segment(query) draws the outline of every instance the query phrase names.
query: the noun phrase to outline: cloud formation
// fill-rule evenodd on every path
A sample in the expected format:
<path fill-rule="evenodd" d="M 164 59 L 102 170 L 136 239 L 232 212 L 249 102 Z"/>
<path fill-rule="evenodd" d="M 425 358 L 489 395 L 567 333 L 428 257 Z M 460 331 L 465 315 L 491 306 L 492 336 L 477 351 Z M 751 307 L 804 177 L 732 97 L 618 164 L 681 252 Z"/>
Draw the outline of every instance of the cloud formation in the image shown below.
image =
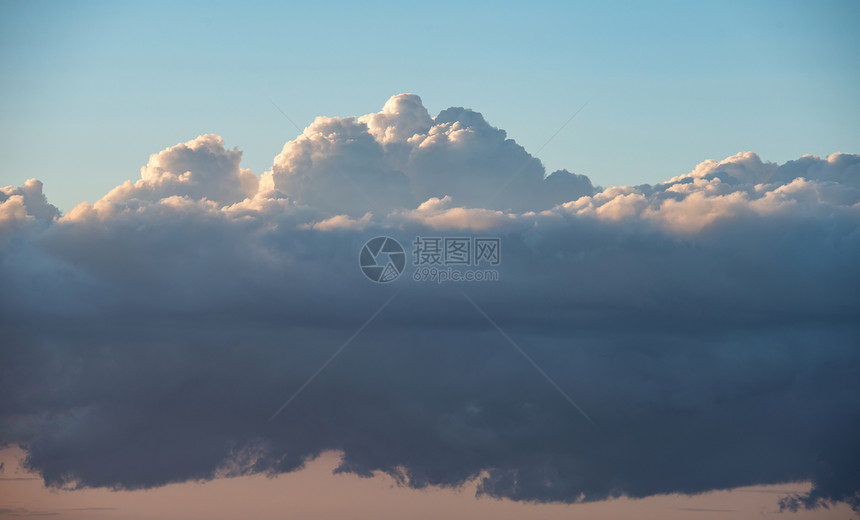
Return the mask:
<path fill-rule="evenodd" d="M 418 96 L 411 94 L 400 94 L 389 99 L 381 112 L 356 118 L 319 117 L 296 139 L 287 143 L 275 160 L 271 175 L 275 188 L 292 196 L 297 202 L 323 209 L 359 216 L 369 211 L 386 213 L 393 210 L 411 208 L 429 199 L 455 195 L 459 205 L 518 211 L 547 208 L 583 195 L 592 195 L 594 189 L 587 177 L 563 171 L 554 172 L 545 182 L 545 171 L 539 160 L 531 156 L 502 130 L 492 127 L 479 113 L 463 108 L 448 108 L 432 119 Z"/>
<path fill-rule="evenodd" d="M 452 107 L 431 118 L 416 95 L 391 97 L 381 112 L 356 118 L 318 118 L 275 158 L 272 170 L 258 177 L 240 166 L 241 151 L 226 149 L 219 136 L 202 136 L 153 155 L 137 181 L 123 183 L 94 204 L 82 203 L 64 216 L 46 201 L 36 180 L 0 191 L 0 396 L 0 444 L 21 444 L 28 452 L 27 463 L 53 485 L 139 488 L 226 475 L 292 471 L 325 450 L 342 452 L 342 470 L 365 476 L 383 470 L 414 486 L 455 486 L 478 477 L 480 493 L 519 500 L 572 502 L 811 480 L 809 495 L 785 498 L 784 507 L 812 507 L 842 500 L 860 509 L 860 385 L 856 376 L 860 363 L 860 155 L 842 154 L 771 164 L 748 152 L 698 165 L 693 171 L 654 185 L 595 188 L 588 178 L 563 171 L 547 176 L 540 162 L 475 111 Z M 366 239 L 390 235 L 408 247 L 416 236 L 499 236 L 503 247 L 500 282 L 440 285 L 411 282 L 408 272 L 392 285 L 374 285 L 361 275 L 357 255 Z M 585 421 L 463 297 L 464 291 L 575 400 L 595 422 Z M 395 300 L 273 422 L 266 419 L 396 291 Z"/>
<path fill-rule="evenodd" d="M 5 230 L 24 223 L 36 221 L 44 223 L 52 221 L 60 216 L 59 210 L 54 206 L 48 203 L 46 198 L 42 191 L 43 183 L 35 179 L 29 179 L 20 187 L 7 186 L 0 189 L 0 231 Z"/>

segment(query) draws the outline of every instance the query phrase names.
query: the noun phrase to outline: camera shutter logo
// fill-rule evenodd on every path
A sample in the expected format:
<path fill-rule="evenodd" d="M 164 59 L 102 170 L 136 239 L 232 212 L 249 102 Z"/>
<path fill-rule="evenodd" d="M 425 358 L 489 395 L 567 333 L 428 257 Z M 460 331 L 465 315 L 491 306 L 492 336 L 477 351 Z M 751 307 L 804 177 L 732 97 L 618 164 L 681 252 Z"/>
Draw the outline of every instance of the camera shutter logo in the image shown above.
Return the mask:
<path fill-rule="evenodd" d="M 396 280 L 401 274 L 405 267 L 406 256 L 403 248 L 399 242 L 393 238 L 381 236 L 369 240 L 362 248 L 359 259 L 360 267 L 367 278 L 378 283 L 386 283 Z"/>

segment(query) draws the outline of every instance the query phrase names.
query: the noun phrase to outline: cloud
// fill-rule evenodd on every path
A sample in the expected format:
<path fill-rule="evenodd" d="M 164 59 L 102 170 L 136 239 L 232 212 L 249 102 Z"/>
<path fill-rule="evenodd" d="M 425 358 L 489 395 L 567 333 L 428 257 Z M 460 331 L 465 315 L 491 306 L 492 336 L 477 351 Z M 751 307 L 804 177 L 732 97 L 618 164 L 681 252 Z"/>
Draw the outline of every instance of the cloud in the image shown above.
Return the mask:
<path fill-rule="evenodd" d="M 319 222 L 313 222 L 301 225 L 299 229 L 309 229 L 327 231 L 339 229 L 350 230 L 363 230 L 370 221 L 373 215 L 369 212 L 359 219 L 352 219 L 347 215 L 337 215 Z"/>
<path fill-rule="evenodd" d="M 271 176 L 275 188 L 289 194 L 301 203 L 335 212 L 359 216 L 369 211 L 380 213 L 411 208 L 428 199 L 455 195 L 459 204 L 503 210 L 525 211 L 536 207 L 544 209 L 579 196 L 592 194 L 594 189 L 587 177 L 563 171 L 556 171 L 544 181 L 545 171 L 541 163 L 498 129 L 487 123 L 481 114 L 465 108 L 448 108 L 432 119 L 418 96 L 411 94 L 402 94 L 390 98 L 381 112 L 356 118 L 319 117 L 296 139 L 287 143 L 275 160 Z"/>
<path fill-rule="evenodd" d="M 416 209 L 402 212 L 398 216 L 408 221 L 419 223 L 433 229 L 437 229 L 482 231 L 502 227 L 517 217 L 514 215 L 496 210 L 455 207 L 450 196 L 446 196 L 441 199 L 434 197 L 419 205 Z"/>
<path fill-rule="evenodd" d="M 417 95 L 401 94 L 389 99 L 379 113 L 369 114 L 359 118 L 359 122 L 366 124 L 368 130 L 378 142 L 384 146 L 396 143 L 404 143 L 414 136 L 428 134 L 433 126 L 433 120 Z"/>
<path fill-rule="evenodd" d="M 224 475 L 292 471 L 326 450 L 343 453 L 341 471 L 365 475 L 386 471 L 412 486 L 454 486 L 479 478 L 479 493 L 518 500 L 569 502 L 704 491 L 791 481 L 812 481 L 810 494 L 786 499 L 785 507 L 813 507 L 841 500 L 860 508 L 860 385 L 858 381 L 860 324 L 860 234 L 859 155 L 843 154 L 772 164 L 749 152 L 710 162 L 658 185 L 595 188 L 587 178 L 563 172 L 544 177 L 542 165 L 475 111 L 453 107 L 430 119 L 416 95 L 392 97 L 380 113 L 356 118 L 319 118 L 289 144 L 257 182 L 217 136 L 204 136 L 153 155 L 138 180 L 61 216 L 43 199 L 38 181 L 3 189 L 0 261 L 0 444 L 20 444 L 27 452 L 27 464 L 53 486 L 143 488 Z M 392 236 L 411 252 L 415 236 L 499 236 L 503 248 L 498 283 L 433 284 L 412 281 L 412 265 L 391 285 L 374 284 L 362 276 L 357 254 L 373 236 Z M 583 418 L 462 296 L 465 291 L 595 422 Z M 266 420 L 393 294 L 393 301 L 272 422 Z"/>
<path fill-rule="evenodd" d="M 32 511 L 25 508 L 0 508 L 0 515 L 14 517 L 31 517 L 54 516 L 58 515 L 60 513 L 52 512 L 46 512 Z"/>
<path fill-rule="evenodd" d="M 193 201 L 207 200 L 221 205 L 239 202 L 258 193 L 258 178 L 249 170 L 238 167 L 243 153 L 238 150 L 225 150 L 221 136 L 211 135 L 202 135 L 185 143 L 181 143 L 150 156 L 147 165 L 141 168 L 141 178 L 135 182 L 127 181 L 112 190 L 94 205 L 96 211 L 110 212 L 134 210 L 147 203 L 175 197 L 183 197 Z M 72 216 L 87 212 L 93 206 L 83 203 L 72 210 Z"/>
<path fill-rule="evenodd" d="M 585 197 L 563 204 L 566 210 L 579 215 L 615 220 L 630 218 L 650 220 L 664 227 L 680 233 L 697 233 L 719 221 L 765 215 L 779 215 L 789 218 L 815 214 L 825 218 L 837 213 L 856 213 L 860 207 L 857 203 L 860 198 L 856 178 L 860 178 L 860 156 L 845 154 L 833 154 L 825 160 L 809 156 L 781 165 L 762 162 L 758 156 L 746 151 L 719 162 L 711 160 L 701 163 L 690 174 L 679 176 L 658 185 L 612 187 L 590 197 Z"/>
<path fill-rule="evenodd" d="M 20 187 L 7 186 L 0 189 L 0 232 L 29 221 L 49 221 L 58 217 L 60 213 L 56 207 L 48 203 L 46 198 L 42 191 L 43 183 L 35 179 L 29 179 Z"/>

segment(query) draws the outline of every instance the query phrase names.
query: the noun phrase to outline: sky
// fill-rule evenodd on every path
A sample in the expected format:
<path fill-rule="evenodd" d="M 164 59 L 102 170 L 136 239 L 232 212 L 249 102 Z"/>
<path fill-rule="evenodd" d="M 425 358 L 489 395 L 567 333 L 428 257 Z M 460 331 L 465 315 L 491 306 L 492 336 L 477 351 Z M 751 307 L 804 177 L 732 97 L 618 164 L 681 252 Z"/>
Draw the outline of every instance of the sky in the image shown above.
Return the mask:
<path fill-rule="evenodd" d="M 16 185 L 33 176 L 47 182 L 51 197 L 64 212 L 82 200 L 94 201 L 123 180 L 133 178 L 150 153 L 205 133 L 216 133 L 244 151 L 243 165 L 259 174 L 271 167 L 271 160 L 299 131 L 271 104 L 272 100 L 302 129 L 320 115 L 343 116 L 371 113 L 393 94 L 409 92 L 421 95 L 432 115 L 452 105 L 476 109 L 541 160 L 550 171 L 564 169 L 588 176 L 601 186 L 654 183 L 701 163 L 751 149 L 770 161 L 783 162 L 804 155 L 856 151 L 860 49 L 856 28 L 860 7 L 849 2 L 565 2 L 536 4 L 437 2 L 431 4 L 225 3 L 5 2 L 0 28 L 0 94 L 2 183 Z M 587 102 L 587 106 L 547 145 L 547 141 Z"/>
<path fill-rule="evenodd" d="M 53 515 L 62 518 L 362 517 L 545 518 L 847 518 L 860 512 L 860 295 L 860 178 L 857 8 L 854 3 L 662 3 L 437 5 L 419 8 L 373 3 L 364 5 L 4 3 L 0 34 L 0 397 L 0 518 Z"/>

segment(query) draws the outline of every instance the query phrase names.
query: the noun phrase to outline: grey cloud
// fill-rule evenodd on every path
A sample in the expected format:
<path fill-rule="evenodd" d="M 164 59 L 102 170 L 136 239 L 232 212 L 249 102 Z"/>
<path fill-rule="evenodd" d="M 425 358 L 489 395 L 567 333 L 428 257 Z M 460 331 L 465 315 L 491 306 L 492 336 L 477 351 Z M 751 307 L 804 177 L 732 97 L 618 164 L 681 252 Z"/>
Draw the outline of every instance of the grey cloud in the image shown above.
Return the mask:
<path fill-rule="evenodd" d="M 56 516 L 60 513 L 52 512 L 42 512 L 29 510 L 25 508 L 0 508 L 0 515 L 15 517 L 33 517 L 52 516 Z"/>
<path fill-rule="evenodd" d="M 570 502 L 681 493 L 794 481 L 812 481 L 810 494 L 784 500 L 784 507 L 814 507 L 842 500 L 860 509 L 860 383 L 860 294 L 860 219 L 856 189 L 858 156 L 842 154 L 772 166 L 750 153 L 704 163 L 692 172 L 655 186 L 594 188 L 588 178 L 561 171 L 543 180 L 542 166 L 475 112 L 454 108 L 428 121 L 415 97 L 391 100 L 380 115 L 355 119 L 319 119 L 282 153 L 255 193 L 240 191 L 238 161 L 212 177 L 204 172 L 223 164 L 188 161 L 187 170 L 204 185 L 191 194 L 180 181 L 162 192 L 101 201 L 40 225 L 4 227 L 0 269 L 0 396 L 0 444 L 19 444 L 27 450 L 27 463 L 50 484 L 134 489 L 245 473 L 293 471 L 326 449 L 343 453 L 341 471 L 365 475 L 384 470 L 412 486 L 456 486 L 478 477 L 479 493 L 518 500 Z M 358 251 L 372 236 L 389 235 L 408 247 L 416 235 L 500 236 L 503 252 L 499 283 L 437 285 L 412 282 L 409 270 L 393 285 L 373 285 L 358 270 Z M 372 187 L 391 179 L 396 196 L 415 190 L 414 176 L 440 171 L 458 173 L 440 181 L 437 197 L 366 218 L 359 203 L 351 217 L 339 218 L 350 191 L 341 174 Z M 459 202 L 491 197 L 468 183 L 493 175 L 495 155 L 534 164 L 523 212 Z M 463 298 L 465 290 L 595 421 L 588 423 Z M 383 302 L 399 289 L 394 301 L 272 422 L 265 421 Z M 217 197 L 205 186 L 207 178 L 230 179 L 234 197 Z M 580 195 L 569 197 L 538 187 L 557 183 Z M 446 134 L 420 149 L 408 143 Z M 206 153 L 235 157 L 217 146 Z"/>

